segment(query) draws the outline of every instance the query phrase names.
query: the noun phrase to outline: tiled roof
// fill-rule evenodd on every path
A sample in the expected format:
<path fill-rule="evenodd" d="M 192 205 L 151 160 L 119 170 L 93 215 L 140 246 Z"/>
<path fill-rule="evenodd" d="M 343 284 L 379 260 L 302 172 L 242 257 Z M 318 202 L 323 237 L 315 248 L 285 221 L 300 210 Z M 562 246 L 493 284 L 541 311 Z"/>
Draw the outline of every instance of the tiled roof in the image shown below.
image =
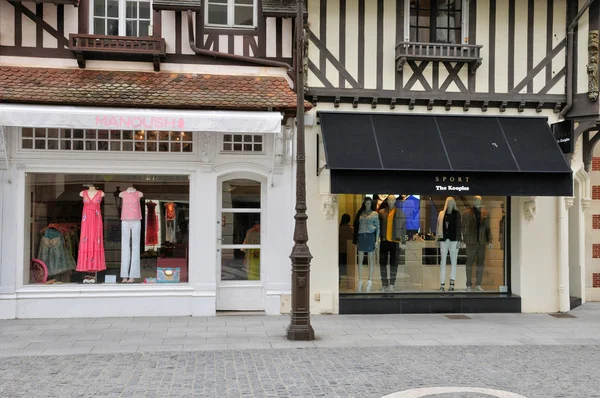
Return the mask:
<path fill-rule="evenodd" d="M 285 17 L 296 17 L 297 4 L 296 0 L 262 0 L 262 8 L 264 16 Z M 304 2 L 304 13 L 306 13 L 306 2 Z"/>
<path fill-rule="evenodd" d="M 0 70 L 0 103 L 19 103 L 61 105 L 186 109 L 261 110 L 269 109 L 292 111 L 296 109 L 296 96 L 285 78 L 274 76 L 213 75 L 185 73 L 105 71 L 82 69 L 60 69 L 13 67 L 2 66 Z M 310 109 L 311 105 L 305 101 L 305 109 Z"/>

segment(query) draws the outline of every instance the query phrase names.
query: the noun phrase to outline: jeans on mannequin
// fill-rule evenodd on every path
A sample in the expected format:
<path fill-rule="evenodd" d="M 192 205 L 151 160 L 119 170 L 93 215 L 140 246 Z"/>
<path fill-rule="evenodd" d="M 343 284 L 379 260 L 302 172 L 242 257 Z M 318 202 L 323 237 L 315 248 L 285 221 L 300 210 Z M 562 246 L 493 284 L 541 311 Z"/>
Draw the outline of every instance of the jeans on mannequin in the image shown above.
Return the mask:
<path fill-rule="evenodd" d="M 450 279 L 455 281 L 456 277 L 457 262 L 458 250 L 458 241 L 451 241 L 448 239 L 440 242 L 440 252 L 441 256 L 440 269 L 440 284 L 445 284 L 446 280 L 446 265 L 448 253 L 450 254 L 451 270 Z"/>
<path fill-rule="evenodd" d="M 140 244 L 141 224 L 141 220 L 123 220 L 121 230 L 122 234 L 121 245 L 121 278 L 140 278 Z"/>

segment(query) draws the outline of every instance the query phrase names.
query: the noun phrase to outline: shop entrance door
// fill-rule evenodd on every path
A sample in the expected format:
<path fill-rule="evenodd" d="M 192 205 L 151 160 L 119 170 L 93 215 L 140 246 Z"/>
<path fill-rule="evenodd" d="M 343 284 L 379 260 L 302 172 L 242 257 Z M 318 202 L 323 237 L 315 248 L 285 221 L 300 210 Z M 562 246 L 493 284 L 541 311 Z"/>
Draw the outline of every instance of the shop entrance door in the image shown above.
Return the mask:
<path fill-rule="evenodd" d="M 221 217 L 217 225 L 217 263 L 219 268 L 216 310 L 244 311 L 249 310 L 264 310 L 265 305 L 263 284 L 264 274 L 261 262 L 261 245 L 264 233 L 261 229 L 261 222 L 263 195 L 263 184 L 258 181 L 246 178 L 227 178 L 219 180 L 219 199 Z"/>

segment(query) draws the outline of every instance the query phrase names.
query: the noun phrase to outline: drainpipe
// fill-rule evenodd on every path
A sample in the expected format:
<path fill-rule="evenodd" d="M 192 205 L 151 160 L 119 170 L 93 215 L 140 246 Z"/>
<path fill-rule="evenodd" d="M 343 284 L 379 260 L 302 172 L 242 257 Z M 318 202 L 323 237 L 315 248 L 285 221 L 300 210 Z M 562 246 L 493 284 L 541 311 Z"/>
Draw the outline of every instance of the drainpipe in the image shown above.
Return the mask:
<path fill-rule="evenodd" d="M 292 66 L 284 62 L 270 60 L 259 58 L 226 53 L 198 48 L 195 43 L 195 38 L 193 20 L 193 12 L 190 10 L 187 11 L 189 44 L 192 50 L 195 54 L 200 55 L 211 56 L 209 57 L 228 59 L 264 66 L 279 67 L 285 68 L 288 75 L 295 83 L 295 78 Z"/>
<path fill-rule="evenodd" d="M 561 118 L 565 118 L 566 115 L 572 107 L 573 99 L 573 84 L 574 76 L 573 72 L 574 30 L 579 20 L 595 0 L 588 0 L 569 25 L 568 27 L 567 48 L 567 74 L 566 78 L 567 82 L 567 103 L 559 115 Z"/>
<path fill-rule="evenodd" d="M 564 313 L 570 311 L 569 275 L 569 254 L 568 247 L 569 243 L 568 234 L 568 219 L 565 198 L 563 197 L 557 197 L 558 215 L 557 226 L 558 231 L 557 238 L 558 278 L 559 308 L 559 312 Z"/>

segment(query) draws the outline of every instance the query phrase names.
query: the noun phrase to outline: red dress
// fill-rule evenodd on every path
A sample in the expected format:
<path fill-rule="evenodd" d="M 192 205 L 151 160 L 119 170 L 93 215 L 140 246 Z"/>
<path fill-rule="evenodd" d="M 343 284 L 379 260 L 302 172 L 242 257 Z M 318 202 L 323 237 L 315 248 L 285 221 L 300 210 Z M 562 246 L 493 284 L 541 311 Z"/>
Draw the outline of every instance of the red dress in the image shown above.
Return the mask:
<path fill-rule="evenodd" d="M 156 204 L 152 202 L 145 203 L 148 208 L 147 215 L 146 232 L 145 245 L 156 245 L 159 243 L 158 234 L 158 218 L 156 214 L 155 207 L 156 209 Z"/>
<path fill-rule="evenodd" d="M 104 248 L 103 235 L 103 225 L 102 216 L 100 210 L 100 204 L 102 200 L 102 191 L 97 191 L 94 197 L 90 198 L 86 189 L 83 193 L 83 200 L 84 204 L 82 218 L 80 240 L 78 251 L 78 258 L 76 270 L 82 272 L 91 272 L 102 271 L 106 269 Z"/>

